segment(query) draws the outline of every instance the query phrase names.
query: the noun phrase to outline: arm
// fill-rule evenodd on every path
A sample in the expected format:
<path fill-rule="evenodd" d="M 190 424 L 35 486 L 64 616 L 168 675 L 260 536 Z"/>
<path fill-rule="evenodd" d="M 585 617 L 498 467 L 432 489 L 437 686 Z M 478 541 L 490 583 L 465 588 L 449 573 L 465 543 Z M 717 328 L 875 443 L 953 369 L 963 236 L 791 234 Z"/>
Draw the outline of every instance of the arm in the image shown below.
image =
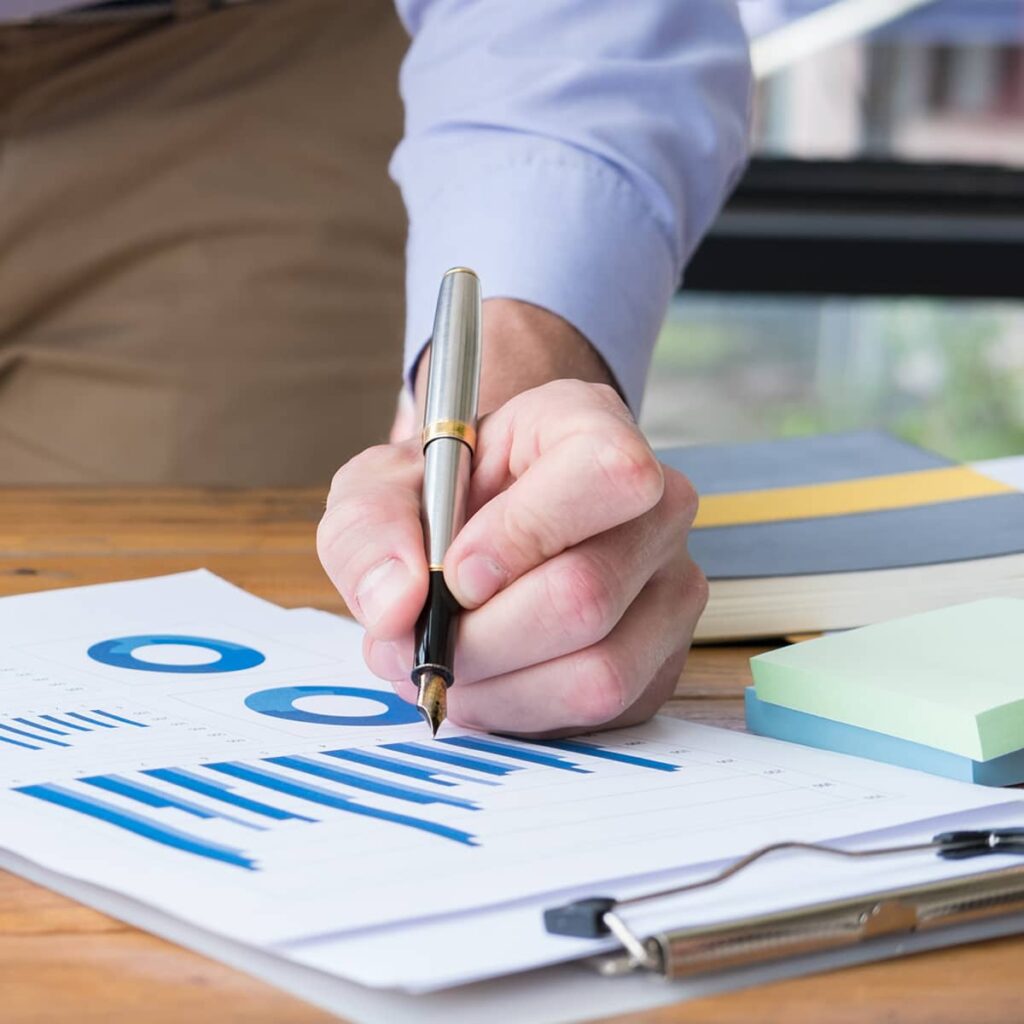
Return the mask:
<path fill-rule="evenodd" d="M 719 0 L 400 0 L 399 9 L 414 37 L 401 74 L 407 129 L 391 165 L 409 211 L 406 364 L 410 369 L 429 336 L 438 280 L 449 265 L 470 265 L 479 273 L 486 295 L 519 299 L 559 315 L 596 348 L 631 408 L 638 410 L 651 351 L 686 261 L 725 198 L 744 162 L 750 77 L 746 43 L 733 2 Z"/>
<path fill-rule="evenodd" d="M 686 479 L 658 465 L 622 399 L 637 408 L 653 343 L 685 258 L 713 216 L 741 163 L 747 88 L 746 48 L 729 4 L 715 0 L 516 0 L 408 0 L 400 6 L 415 38 L 403 71 L 408 130 L 392 166 L 410 210 L 407 372 L 421 392 L 424 366 L 417 361 L 426 340 L 440 276 L 449 265 L 469 264 L 480 273 L 485 289 L 482 409 L 491 413 L 481 423 L 470 497 L 471 517 L 445 559 L 446 580 L 465 608 L 448 717 L 460 725 L 535 735 L 624 724 L 646 719 L 671 695 L 706 595 L 706 583 L 684 547 L 697 499 Z M 424 599 L 427 574 L 418 512 L 422 461 L 415 438 L 418 419 L 408 400 L 395 425 L 396 443 L 367 451 L 338 471 L 318 536 L 321 559 L 353 612 L 368 629 L 363 652 L 371 669 L 411 699 L 412 626 Z"/>

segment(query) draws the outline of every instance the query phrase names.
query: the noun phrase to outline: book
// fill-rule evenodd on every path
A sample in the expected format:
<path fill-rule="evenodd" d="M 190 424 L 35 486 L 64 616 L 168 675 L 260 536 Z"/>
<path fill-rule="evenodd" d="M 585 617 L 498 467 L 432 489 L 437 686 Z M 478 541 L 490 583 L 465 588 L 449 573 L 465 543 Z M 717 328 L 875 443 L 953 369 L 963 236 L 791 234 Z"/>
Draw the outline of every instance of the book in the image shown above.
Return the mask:
<path fill-rule="evenodd" d="M 846 629 L 986 596 L 1024 596 L 1024 496 L 1004 471 L 990 475 L 973 466 L 960 464 L 883 433 L 869 431 L 741 444 L 694 446 L 659 451 L 661 461 L 689 476 L 702 500 L 689 541 L 690 551 L 710 581 L 710 599 L 694 638 L 711 641 Z"/>

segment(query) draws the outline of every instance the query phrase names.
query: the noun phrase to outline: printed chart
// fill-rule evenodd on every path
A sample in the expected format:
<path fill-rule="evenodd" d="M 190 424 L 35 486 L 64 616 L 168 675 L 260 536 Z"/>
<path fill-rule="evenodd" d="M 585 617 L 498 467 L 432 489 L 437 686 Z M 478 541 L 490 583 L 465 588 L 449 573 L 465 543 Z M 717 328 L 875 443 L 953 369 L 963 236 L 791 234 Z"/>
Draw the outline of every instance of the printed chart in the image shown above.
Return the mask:
<path fill-rule="evenodd" d="M 774 840 L 831 838 L 980 805 L 976 789 L 877 765 L 669 720 L 607 734 L 535 742 L 473 734 L 446 724 L 437 740 L 428 739 L 418 713 L 364 668 L 356 627 L 320 613 L 286 613 L 203 573 L 0 601 L 0 635 L 19 638 L 0 652 L 0 843 L 20 857 L 244 942 L 280 943 L 405 920 L 412 905 L 418 915 L 446 914 L 584 885 L 713 862 Z"/>
<path fill-rule="evenodd" d="M 398 742 L 367 749 L 353 748 L 323 751 L 317 756 L 296 754 L 262 759 L 254 763 L 231 761 L 203 764 L 200 770 L 178 767 L 147 769 L 134 776 L 104 774 L 80 777 L 72 785 L 51 783 L 14 787 L 17 792 L 108 824 L 170 848 L 255 871 L 258 864 L 241 848 L 232 848 L 173 826 L 150 813 L 134 812 L 103 797 L 112 793 L 149 810 L 171 809 L 205 821 L 228 821 L 243 829 L 266 830 L 271 822 L 300 821 L 315 823 L 324 809 L 367 817 L 468 846 L 480 845 L 474 833 L 425 816 L 422 812 L 432 806 L 479 813 L 481 802 L 459 792 L 475 784 L 492 785 L 530 765 L 581 775 L 592 774 L 586 760 L 604 761 L 648 771 L 675 772 L 680 766 L 576 741 L 557 741 L 531 746 L 461 735 L 434 743 Z M 309 811 L 302 815 L 280 804 L 281 795 L 309 804 Z M 239 780 L 262 792 L 261 800 L 237 792 Z M 415 806 L 418 813 L 399 809 Z M 368 803 L 367 793 L 379 801 Z"/>

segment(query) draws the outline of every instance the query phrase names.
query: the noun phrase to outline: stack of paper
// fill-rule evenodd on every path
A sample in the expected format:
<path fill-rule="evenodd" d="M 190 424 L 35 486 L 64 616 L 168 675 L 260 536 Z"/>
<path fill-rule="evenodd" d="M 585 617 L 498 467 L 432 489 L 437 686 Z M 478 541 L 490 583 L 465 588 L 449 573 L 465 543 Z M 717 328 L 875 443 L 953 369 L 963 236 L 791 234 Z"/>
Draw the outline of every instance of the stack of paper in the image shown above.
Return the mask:
<path fill-rule="evenodd" d="M 1010 785 L 1024 780 L 1024 600 L 1004 598 L 981 601 L 916 615 L 783 648 L 751 659 L 755 686 L 747 691 L 747 725 L 755 732 L 990 785 Z"/>
<path fill-rule="evenodd" d="M 290 989 L 353 1020 L 478 1021 L 486 1005 L 489 1019 L 563 1021 L 593 1017 L 765 976 L 761 973 L 676 988 L 635 980 L 597 981 L 578 968 L 553 968 L 607 947 L 543 932 L 542 909 L 577 895 L 625 895 L 701 874 L 765 842 L 795 838 L 860 844 L 895 835 L 912 839 L 983 818 L 987 826 L 1021 820 L 1021 803 L 990 790 L 768 740 L 664 719 L 615 733 L 536 743 L 471 734 L 449 726 L 432 742 L 416 713 L 362 667 L 358 628 L 323 612 L 281 610 L 203 572 L 0 600 L 0 862 L 3 866 Z M 862 889 L 881 874 L 782 859 L 746 880 L 686 906 L 693 921 L 712 921 Z M 1005 858 L 948 863 L 922 853 L 886 867 L 893 877 L 929 878 L 992 869 Z M 658 911 L 651 908 L 642 920 L 654 927 Z"/>

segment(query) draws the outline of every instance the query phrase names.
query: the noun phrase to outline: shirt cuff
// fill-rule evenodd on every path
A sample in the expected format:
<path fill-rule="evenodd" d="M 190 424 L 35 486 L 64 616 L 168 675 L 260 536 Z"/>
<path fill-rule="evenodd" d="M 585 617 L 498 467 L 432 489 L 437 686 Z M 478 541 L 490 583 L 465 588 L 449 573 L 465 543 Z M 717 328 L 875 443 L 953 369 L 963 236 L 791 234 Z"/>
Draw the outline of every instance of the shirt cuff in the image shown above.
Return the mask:
<path fill-rule="evenodd" d="M 431 334 L 438 289 L 444 271 L 453 266 L 469 266 L 480 276 L 484 298 L 500 297 L 527 301 L 561 316 L 579 330 L 603 357 L 634 414 L 638 416 L 652 351 L 668 305 L 678 283 L 678 272 L 668 240 L 634 187 L 603 160 L 541 140 L 539 148 L 524 152 L 521 140 L 514 155 L 496 160 L 493 151 L 475 160 L 460 156 L 455 173 L 433 188 L 422 174 L 399 175 L 410 219 L 407 259 L 407 326 L 405 342 L 406 382 Z M 398 151 L 396 165 L 414 156 Z M 449 136 L 445 148 L 456 145 Z"/>

